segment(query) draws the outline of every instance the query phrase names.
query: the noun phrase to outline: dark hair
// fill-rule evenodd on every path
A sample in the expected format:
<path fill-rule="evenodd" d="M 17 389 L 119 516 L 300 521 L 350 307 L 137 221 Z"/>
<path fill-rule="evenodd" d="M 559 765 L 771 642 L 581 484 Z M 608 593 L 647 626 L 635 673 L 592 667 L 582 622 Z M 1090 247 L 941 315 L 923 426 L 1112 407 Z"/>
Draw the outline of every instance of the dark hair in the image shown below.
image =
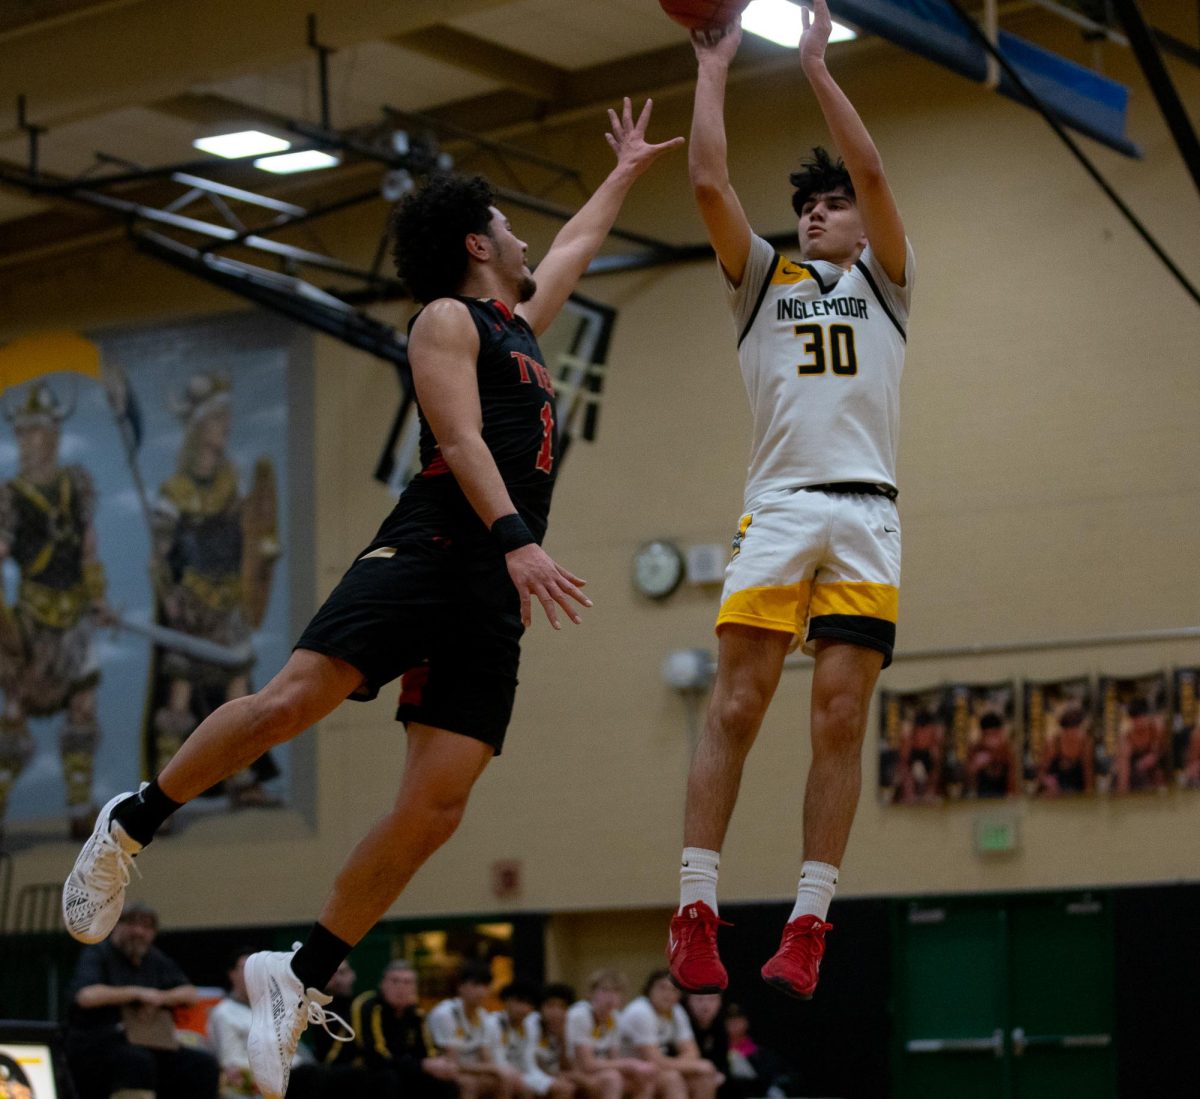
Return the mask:
<path fill-rule="evenodd" d="M 644 983 L 642 990 L 642 995 L 648 996 L 651 989 L 658 981 L 666 978 L 670 978 L 670 970 L 663 968 L 651 972 Z"/>
<path fill-rule="evenodd" d="M 935 714 L 930 711 L 922 709 L 917 711 L 913 718 L 913 727 L 919 727 L 933 725 L 937 724 L 937 718 Z"/>
<path fill-rule="evenodd" d="M 144 901 L 137 901 L 125 906 L 117 922 L 147 921 L 153 924 L 156 929 L 159 925 L 158 913 L 154 908 Z"/>
<path fill-rule="evenodd" d="M 499 992 L 499 999 L 503 1002 L 514 1000 L 536 1006 L 540 1000 L 540 988 L 535 982 L 517 978 L 503 987 Z"/>
<path fill-rule="evenodd" d="M 1059 718 L 1059 725 L 1063 728 L 1076 727 L 1082 725 L 1085 716 L 1083 710 L 1078 707 L 1070 707 L 1062 712 Z"/>
<path fill-rule="evenodd" d="M 987 712 L 979 719 L 979 729 L 986 730 L 1003 727 L 1004 723 L 1003 717 L 993 712 Z"/>
<path fill-rule="evenodd" d="M 551 1000 L 560 1000 L 569 1005 L 574 1003 L 577 998 L 575 990 L 571 985 L 560 982 L 548 984 L 543 990 L 540 999 L 541 1006 Z"/>
<path fill-rule="evenodd" d="M 484 177 L 434 176 L 421 189 L 403 197 L 392 214 L 393 255 L 398 273 L 415 299 L 423 304 L 458 292 L 469 268 L 464 240 L 469 233 L 487 233 L 491 221 L 492 189 Z"/>
<path fill-rule="evenodd" d="M 242 945 L 228 952 L 226 956 L 226 963 L 223 971 L 227 974 L 233 971 L 236 967 L 239 960 L 256 952 L 257 948 L 246 945 Z"/>
<path fill-rule="evenodd" d="M 801 216 L 804 205 L 813 195 L 842 191 L 853 201 L 856 197 L 854 187 L 848 171 L 840 158 L 835 162 L 823 147 L 817 146 L 812 149 L 813 157 L 802 161 L 801 170 L 790 174 L 789 180 L 795 190 L 792 196 L 792 206 L 797 216 Z"/>
<path fill-rule="evenodd" d="M 1150 705 L 1144 698 L 1136 697 L 1127 704 L 1126 709 L 1128 717 L 1133 718 L 1144 716 L 1150 713 Z"/>
<path fill-rule="evenodd" d="M 488 963 L 475 961 L 464 964 L 458 974 L 456 985 L 468 983 L 481 984 L 487 986 L 491 986 L 492 976 L 491 968 Z"/>

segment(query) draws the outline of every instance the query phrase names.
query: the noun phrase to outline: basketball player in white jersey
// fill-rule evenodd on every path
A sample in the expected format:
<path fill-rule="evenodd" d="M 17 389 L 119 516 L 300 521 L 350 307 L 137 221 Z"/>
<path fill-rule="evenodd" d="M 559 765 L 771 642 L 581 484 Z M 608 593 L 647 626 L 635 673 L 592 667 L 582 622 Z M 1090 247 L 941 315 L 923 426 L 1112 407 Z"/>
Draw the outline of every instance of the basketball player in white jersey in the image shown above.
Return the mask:
<path fill-rule="evenodd" d="M 814 659 L 811 723 L 812 759 L 803 808 L 804 849 L 797 898 L 778 951 L 761 969 L 765 981 L 792 995 L 809 999 L 815 988 L 829 924 L 826 919 L 861 788 L 861 751 L 869 702 L 880 669 L 890 662 L 894 640 L 900 564 L 900 527 L 894 502 L 898 398 L 913 270 L 912 253 L 877 150 L 857 112 L 826 69 L 825 52 L 831 28 L 826 0 L 814 0 L 799 50 L 802 66 L 844 165 L 820 150 L 792 178 L 802 261 L 790 262 L 752 231 L 728 176 L 723 110 L 727 72 L 740 41 L 740 27 L 731 27 L 713 44 L 695 41 L 698 69 L 689 159 L 692 188 L 721 268 L 735 322 L 741 369 L 753 411 L 754 435 L 744 503 L 717 621 L 718 669 L 704 733 L 690 767 L 679 909 L 671 924 L 668 952 L 674 981 L 688 991 L 724 990 L 728 978 L 717 953 L 717 872 L 720 851 L 737 796 L 743 765 L 780 678 L 784 657 L 799 643 Z"/>

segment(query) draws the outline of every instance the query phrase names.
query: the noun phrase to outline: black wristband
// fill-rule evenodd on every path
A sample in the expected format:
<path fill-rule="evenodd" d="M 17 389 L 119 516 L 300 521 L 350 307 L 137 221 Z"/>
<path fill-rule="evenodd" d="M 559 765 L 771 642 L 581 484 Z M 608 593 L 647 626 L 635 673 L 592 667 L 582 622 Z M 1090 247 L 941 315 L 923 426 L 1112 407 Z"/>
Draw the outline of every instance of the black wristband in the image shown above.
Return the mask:
<path fill-rule="evenodd" d="M 498 518 L 492 525 L 490 531 L 493 540 L 500 548 L 504 554 L 519 549 L 536 541 L 522 517 L 516 512 Z"/>

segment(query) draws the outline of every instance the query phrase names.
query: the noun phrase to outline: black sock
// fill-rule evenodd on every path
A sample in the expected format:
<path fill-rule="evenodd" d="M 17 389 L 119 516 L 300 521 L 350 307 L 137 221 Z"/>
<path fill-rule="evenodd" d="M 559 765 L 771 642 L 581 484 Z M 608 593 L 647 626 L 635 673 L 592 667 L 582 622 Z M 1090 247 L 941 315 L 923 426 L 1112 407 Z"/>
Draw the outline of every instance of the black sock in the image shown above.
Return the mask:
<path fill-rule="evenodd" d="M 352 946 L 339 938 L 319 923 L 314 923 L 306 942 L 296 951 L 290 967 L 306 988 L 324 989 L 340 965 L 350 953 Z"/>
<path fill-rule="evenodd" d="M 118 821 L 129 836 L 142 845 L 149 844 L 157 830 L 182 804 L 171 799 L 162 791 L 156 778 L 143 789 L 117 805 L 112 812 L 112 818 Z"/>

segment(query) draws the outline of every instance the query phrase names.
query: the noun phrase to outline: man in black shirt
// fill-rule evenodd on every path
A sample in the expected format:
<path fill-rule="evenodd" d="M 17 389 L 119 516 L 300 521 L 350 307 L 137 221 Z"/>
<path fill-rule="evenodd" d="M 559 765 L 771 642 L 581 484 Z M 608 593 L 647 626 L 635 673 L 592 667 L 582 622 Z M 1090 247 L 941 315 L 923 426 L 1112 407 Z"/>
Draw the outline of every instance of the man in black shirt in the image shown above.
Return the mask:
<path fill-rule="evenodd" d="M 398 1099 L 400 1095 L 423 1099 L 454 1099 L 459 1094 L 457 1065 L 449 1057 L 436 1055 L 426 1029 L 424 1012 L 419 1008 L 417 973 L 406 960 L 394 960 L 384 968 L 378 991 L 357 997 L 352 1007 L 352 1024 L 356 1033 L 356 1045 L 370 1076 L 371 1099 Z"/>
<path fill-rule="evenodd" d="M 71 1070 L 82 1095 L 105 1096 L 122 1089 L 141 1089 L 178 1099 L 216 1099 L 220 1066 L 210 1053 L 178 1046 L 170 1007 L 194 1003 L 198 994 L 176 963 L 153 945 L 158 925 L 156 913 L 146 905 L 137 904 L 124 911 L 108 942 L 84 948 L 71 985 L 68 1048 Z"/>
<path fill-rule="evenodd" d="M 133 859 L 175 809 L 324 717 L 346 698 L 369 699 L 396 676 L 405 675 L 398 715 L 408 726 L 407 762 L 397 802 L 350 854 L 307 941 L 295 952 L 253 954 L 245 969 L 253 1016 L 249 1045 L 251 1067 L 266 1099 L 283 1096 L 296 1043 L 307 1022 L 327 1022 L 325 985 L 339 963 L 392 904 L 414 873 L 457 828 L 473 784 L 501 745 L 512 710 L 520 640 L 536 598 L 555 629 L 561 613 L 578 623 L 577 606 L 590 606 L 580 580 L 541 550 L 558 453 L 553 386 L 535 338 L 548 328 L 606 237 L 633 182 L 681 137 L 658 145 L 645 141 L 650 102 L 635 121 L 628 98 L 621 113 L 609 112 L 616 165 L 590 199 L 560 231 L 532 279 L 525 252 L 485 180 L 439 176 L 401 202 L 395 221 L 397 269 L 423 308 L 411 325 L 408 353 L 422 421 L 422 466 L 396 507 L 307 628 L 284 669 L 258 693 L 227 702 L 200 725 L 154 781 L 135 794 L 118 795 L 103 808 L 63 890 L 64 921 L 77 940 L 96 943 L 108 934 L 120 910 Z"/>

